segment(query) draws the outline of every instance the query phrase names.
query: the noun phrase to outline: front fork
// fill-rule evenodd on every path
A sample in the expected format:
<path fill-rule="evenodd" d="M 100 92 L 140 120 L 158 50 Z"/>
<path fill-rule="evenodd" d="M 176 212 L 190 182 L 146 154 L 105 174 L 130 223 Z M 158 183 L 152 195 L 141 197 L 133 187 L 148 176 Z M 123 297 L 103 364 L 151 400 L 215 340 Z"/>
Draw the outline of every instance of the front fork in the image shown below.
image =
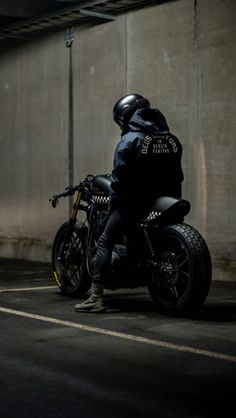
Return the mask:
<path fill-rule="evenodd" d="M 64 240 L 60 255 L 56 260 L 62 264 L 63 264 L 69 261 L 70 254 L 69 247 L 72 232 L 74 228 L 75 224 L 77 220 L 77 215 L 78 211 L 81 207 L 80 203 L 81 201 L 82 192 L 78 191 L 71 213 L 69 221 L 67 230 L 66 231 Z"/>
<path fill-rule="evenodd" d="M 75 223 L 77 218 L 77 214 L 79 209 L 82 208 L 84 209 L 84 207 L 81 207 L 80 202 L 81 202 L 82 192 L 79 190 L 76 197 L 75 201 L 73 205 L 70 217 L 70 221 L 73 221 Z"/>

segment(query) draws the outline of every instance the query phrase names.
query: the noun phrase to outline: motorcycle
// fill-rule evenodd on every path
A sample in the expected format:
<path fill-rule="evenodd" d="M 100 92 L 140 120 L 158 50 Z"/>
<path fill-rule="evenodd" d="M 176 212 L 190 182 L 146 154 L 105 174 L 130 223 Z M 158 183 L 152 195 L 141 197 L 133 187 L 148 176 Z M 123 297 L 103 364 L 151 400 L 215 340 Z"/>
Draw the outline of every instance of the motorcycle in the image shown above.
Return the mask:
<path fill-rule="evenodd" d="M 190 212 L 190 203 L 184 199 L 179 199 L 167 196 L 162 196 L 157 198 L 150 210 L 147 217 L 137 224 L 139 239 L 139 258 L 134 266 L 130 261 L 127 252 L 127 242 L 126 237 L 121 235 L 113 249 L 112 254 L 109 278 L 105 281 L 105 288 L 115 290 L 119 288 L 135 288 L 141 286 L 147 286 L 152 299 L 160 313 L 170 315 L 179 315 L 192 314 L 199 309 L 207 297 L 211 283 L 211 257 L 206 242 L 197 230 L 184 222 L 184 217 Z M 97 242 L 104 229 L 109 213 L 110 175 L 88 175 L 79 185 L 67 187 L 64 192 L 55 194 L 50 201 L 55 209 L 61 197 L 72 196 L 77 192 L 69 220 L 60 227 L 55 237 L 52 248 L 52 263 L 55 280 L 62 294 L 82 297 L 87 293 L 91 286 Z M 77 215 L 79 211 L 85 212 L 85 222 L 77 221 Z"/>

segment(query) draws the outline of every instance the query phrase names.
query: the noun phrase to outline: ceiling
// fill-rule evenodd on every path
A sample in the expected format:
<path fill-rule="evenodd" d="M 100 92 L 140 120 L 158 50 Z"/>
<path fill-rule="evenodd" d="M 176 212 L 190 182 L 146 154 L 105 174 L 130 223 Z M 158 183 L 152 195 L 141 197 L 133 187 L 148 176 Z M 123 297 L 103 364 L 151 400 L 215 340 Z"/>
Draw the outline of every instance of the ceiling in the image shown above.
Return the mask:
<path fill-rule="evenodd" d="M 78 25 L 89 21 L 94 24 L 115 20 L 117 15 L 128 11 L 135 8 L 140 8 L 163 3 L 170 0 L 79 0 L 20 0 L 0 0 L 0 40 L 13 39 L 29 39 L 35 34 L 45 31 L 51 31 L 63 27 L 70 27 L 73 25 Z"/>

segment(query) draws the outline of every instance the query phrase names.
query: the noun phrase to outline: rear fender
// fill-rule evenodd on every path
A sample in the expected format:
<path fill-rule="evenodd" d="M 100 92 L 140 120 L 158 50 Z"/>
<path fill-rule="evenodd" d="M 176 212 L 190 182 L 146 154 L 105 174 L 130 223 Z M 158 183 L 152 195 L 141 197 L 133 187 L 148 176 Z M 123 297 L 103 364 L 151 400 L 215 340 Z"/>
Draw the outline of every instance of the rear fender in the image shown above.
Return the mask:
<path fill-rule="evenodd" d="M 180 198 L 176 198 L 168 196 L 162 196 L 157 198 L 152 207 L 148 216 L 145 220 L 148 223 L 154 223 L 160 225 L 166 225 L 172 223 L 182 222 L 185 216 L 189 213 L 190 209 L 190 204 L 187 200 Z"/>

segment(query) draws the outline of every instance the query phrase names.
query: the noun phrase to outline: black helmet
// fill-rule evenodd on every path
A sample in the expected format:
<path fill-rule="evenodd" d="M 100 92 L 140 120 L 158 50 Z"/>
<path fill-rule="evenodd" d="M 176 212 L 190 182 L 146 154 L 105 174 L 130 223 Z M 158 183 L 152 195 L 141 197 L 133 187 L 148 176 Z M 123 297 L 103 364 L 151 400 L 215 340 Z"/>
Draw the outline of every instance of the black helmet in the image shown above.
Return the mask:
<path fill-rule="evenodd" d="M 121 129 L 123 129 L 137 109 L 150 107 L 150 103 L 147 99 L 140 95 L 136 94 L 130 94 L 123 97 L 117 101 L 113 109 L 113 117 L 114 121 L 118 124 Z"/>

